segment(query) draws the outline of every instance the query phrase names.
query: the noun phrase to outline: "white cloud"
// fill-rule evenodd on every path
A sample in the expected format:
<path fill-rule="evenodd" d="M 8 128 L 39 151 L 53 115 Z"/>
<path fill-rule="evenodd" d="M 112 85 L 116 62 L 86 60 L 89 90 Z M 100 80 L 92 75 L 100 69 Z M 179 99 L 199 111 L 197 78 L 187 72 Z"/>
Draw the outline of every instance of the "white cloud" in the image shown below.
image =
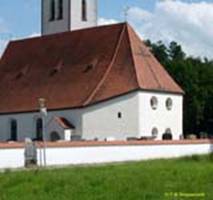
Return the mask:
<path fill-rule="evenodd" d="M 186 52 L 190 55 L 213 58 L 213 3 L 202 2 L 192 3 L 183 2 L 178 0 L 176 1 L 169 1 L 157 2 L 154 9 L 152 13 L 138 7 L 134 7 L 130 8 L 128 18 L 130 22 L 136 29 L 144 39 L 150 39 L 153 41 L 163 40 L 167 44 L 173 40 L 181 44 Z"/>
<path fill-rule="evenodd" d="M 118 21 L 114 19 L 113 19 L 99 18 L 98 21 L 98 25 L 105 25 L 118 23 Z"/>
<path fill-rule="evenodd" d="M 0 38 L 0 59 L 1 57 L 1 56 L 5 49 L 8 43 L 8 41 L 6 40 L 1 40 Z"/>
<path fill-rule="evenodd" d="M 39 33 L 35 33 L 37 32 L 33 33 L 32 34 L 27 37 L 29 38 L 38 37 L 42 35 Z"/>
<path fill-rule="evenodd" d="M 8 33 L 8 30 L 5 25 L 4 20 L 0 18 L 0 58 L 1 56 L 1 55 L 3 52 L 8 42 L 8 40 L 10 36 Z"/>

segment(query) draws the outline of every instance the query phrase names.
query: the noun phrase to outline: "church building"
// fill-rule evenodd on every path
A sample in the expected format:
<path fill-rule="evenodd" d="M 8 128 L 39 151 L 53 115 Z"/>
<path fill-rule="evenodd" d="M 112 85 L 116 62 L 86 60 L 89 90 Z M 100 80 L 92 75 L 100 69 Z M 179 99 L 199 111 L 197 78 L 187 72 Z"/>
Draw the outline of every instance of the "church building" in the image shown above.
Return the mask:
<path fill-rule="evenodd" d="M 63 140 L 69 141 L 78 140 L 113 140 L 146 139 L 158 140 L 167 139 L 179 140 L 183 134 L 183 98 L 184 92 L 152 54 L 149 49 L 139 37 L 128 23 L 124 23 L 102 26 L 97 26 L 97 0 L 42 0 L 42 36 L 34 38 L 12 41 L 8 45 L 0 61 L 0 141 L 22 141 L 29 137 L 36 141 L 44 139 L 52 141 Z M 46 102 L 47 112 L 45 116 L 40 113 L 38 102 L 41 98 Z"/>

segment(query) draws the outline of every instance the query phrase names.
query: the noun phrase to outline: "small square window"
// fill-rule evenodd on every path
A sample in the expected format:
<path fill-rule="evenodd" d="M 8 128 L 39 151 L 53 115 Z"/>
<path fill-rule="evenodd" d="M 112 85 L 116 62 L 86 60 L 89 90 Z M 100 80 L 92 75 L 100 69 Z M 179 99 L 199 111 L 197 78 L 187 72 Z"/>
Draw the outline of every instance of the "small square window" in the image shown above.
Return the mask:
<path fill-rule="evenodd" d="M 122 117 L 122 113 L 120 111 L 118 114 L 118 118 L 121 119 Z"/>

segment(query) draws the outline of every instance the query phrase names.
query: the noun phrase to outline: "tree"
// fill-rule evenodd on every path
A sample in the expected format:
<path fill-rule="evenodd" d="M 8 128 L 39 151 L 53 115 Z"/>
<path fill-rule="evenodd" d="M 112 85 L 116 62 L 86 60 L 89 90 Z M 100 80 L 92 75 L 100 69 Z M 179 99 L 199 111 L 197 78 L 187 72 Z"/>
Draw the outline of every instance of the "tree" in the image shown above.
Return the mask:
<path fill-rule="evenodd" d="M 205 57 L 202 61 L 200 58 L 188 57 L 186 55 L 182 49 L 181 45 L 180 45 L 175 42 L 171 42 L 169 46 L 164 45 L 161 41 L 154 43 L 148 40 L 146 43 L 151 49 L 152 52 L 159 61 L 168 71 L 171 75 L 176 81 L 185 91 L 184 106 L 184 133 L 189 134 L 193 133 L 199 135 L 200 132 L 208 132 L 209 135 L 213 135 L 213 71 L 213 61 L 209 60 Z"/>

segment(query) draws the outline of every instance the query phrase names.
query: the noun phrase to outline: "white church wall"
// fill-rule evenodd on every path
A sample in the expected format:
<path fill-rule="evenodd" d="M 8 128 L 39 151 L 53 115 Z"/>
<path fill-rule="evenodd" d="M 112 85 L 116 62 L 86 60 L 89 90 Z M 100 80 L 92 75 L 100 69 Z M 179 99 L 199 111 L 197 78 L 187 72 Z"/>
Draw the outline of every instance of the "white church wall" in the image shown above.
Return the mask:
<path fill-rule="evenodd" d="M 10 131 L 11 127 L 10 123 L 11 119 L 15 119 L 17 121 L 18 137 L 18 141 L 24 141 L 26 137 L 32 138 L 32 139 L 36 138 L 36 120 L 40 117 L 39 113 L 17 113 L 19 114 L 0 115 L 0 132 L 1 132 L 0 136 L 0 140 L 3 141 L 10 139 Z M 57 130 L 55 131 L 59 131 L 59 127 L 55 128 L 55 126 L 55 125 L 51 123 L 49 124 L 55 116 L 62 117 L 66 118 L 68 120 L 76 126 L 75 134 L 80 135 L 81 135 L 82 131 L 81 127 L 82 127 L 81 115 L 81 111 L 79 110 L 65 110 L 63 111 L 56 111 L 48 112 L 48 116 L 47 116 L 45 124 L 47 125 L 46 131 L 48 140 L 49 138 L 49 134 L 55 129 Z"/>
<path fill-rule="evenodd" d="M 63 0 L 63 19 L 57 19 L 58 9 L 57 1 L 56 0 L 55 11 L 56 19 L 54 20 L 50 20 L 50 10 L 51 12 L 50 5 L 50 0 L 42 0 L 42 35 L 52 34 L 57 33 L 63 32 L 71 30 L 75 30 L 80 29 L 97 26 L 97 0 L 88 0 L 86 1 L 87 7 L 87 19 L 86 21 L 82 21 L 82 1 L 80 0 Z"/>
<path fill-rule="evenodd" d="M 54 116 L 63 117 L 70 121 L 76 128 L 73 134 L 82 136 L 83 139 L 92 140 L 96 138 L 103 140 L 107 138 L 113 138 L 117 140 L 125 139 L 128 137 L 138 137 L 139 133 L 138 98 L 138 92 L 132 93 L 107 101 L 90 106 L 83 109 L 79 109 L 59 111 L 54 111 L 48 112 L 48 116 L 45 123 L 47 127 L 46 128 L 46 137 L 49 141 L 50 137 L 50 133 L 54 131 L 54 130 L 58 132 L 63 139 L 63 130 L 59 127 L 52 121 Z M 0 115 L 0 129 L 2 134 L 0 136 L 0 140 L 6 140 L 10 138 L 10 123 L 11 119 L 17 120 L 18 126 L 18 140 L 23 142 L 26 137 L 36 138 L 36 120 L 40 117 L 39 113 L 20 113 L 22 114 Z M 119 113 L 121 114 L 121 118 L 118 117 Z"/>
<path fill-rule="evenodd" d="M 82 1 L 80 0 L 71 0 L 71 30 L 75 30 L 80 29 L 97 26 L 97 0 L 88 0 L 86 1 L 87 7 L 87 19 L 86 21 L 82 21 Z"/>
<path fill-rule="evenodd" d="M 106 139 L 125 140 L 130 137 L 134 137 L 138 138 L 143 137 L 148 137 L 152 136 L 152 130 L 155 126 L 158 130 L 158 134 L 157 139 L 162 139 L 162 135 L 169 127 L 173 135 L 173 139 L 179 139 L 182 134 L 182 121 L 183 123 L 182 114 L 182 105 L 183 97 L 180 95 L 162 93 L 144 92 L 135 92 L 125 95 L 87 107 L 83 109 L 78 109 L 48 112 L 48 116 L 46 120 L 47 127 L 46 130 L 47 139 L 50 139 L 49 134 L 54 130 L 60 133 L 62 140 L 64 137 L 64 132 L 54 123 L 48 123 L 56 116 L 63 117 L 70 121 L 76 128 L 72 134 L 79 136 L 82 136 L 82 139 L 91 140 L 97 139 L 102 140 Z M 23 114 L 0 115 L 0 140 L 4 141 L 10 139 L 10 123 L 11 119 L 17 120 L 18 126 L 18 141 L 24 141 L 25 137 L 36 138 L 36 120 L 40 117 L 39 113 L 21 113 Z M 156 110 L 151 109 L 150 100 L 154 95 L 158 100 L 158 105 Z M 167 110 L 165 103 L 167 98 L 171 97 L 173 103 L 172 110 Z"/>
<path fill-rule="evenodd" d="M 82 115 L 82 122 L 83 138 L 89 140 L 93 140 L 97 137 L 100 141 L 108 138 L 119 140 L 123 140 L 129 137 L 138 137 L 139 133 L 139 125 L 138 98 L 138 94 L 139 93 L 135 92 L 115 98 L 114 99 L 97 104 L 84 109 Z"/>
<path fill-rule="evenodd" d="M 50 0 L 42 0 L 42 35 L 51 34 L 60 32 L 64 32 L 70 30 L 69 23 L 70 19 L 69 12 L 69 0 L 63 0 L 63 19 L 57 20 L 58 19 L 50 21 Z M 56 19 L 57 17 L 57 12 L 56 13 Z M 57 8 L 57 3 L 55 7 Z M 57 11 L 57 9 L 55 10 Z"/>
<path fill-rule="evenodd" d="M 173 139 L 178 140 L 183 133 L 183 96 L 181 95 L 163 93 L 149 92 L 140 92 L 139 95 L 140 106 L 139 110 L 140 122 L 140 132 L 141 136 L 152 136 L 152 129 L 156 127 L 158 130 L 158 134 L 157 139 L 161 140 L 163 135 L 168 128 L 172 130 L 171 131 L 173 135 Z M 152 97 L 156 97 L 158 101 L 157 109 L 153 110 L 150 103 Z M 166 106 L 166 99 L 171 98 L 173 102 L 172 110 L 168 110 Z"/>

